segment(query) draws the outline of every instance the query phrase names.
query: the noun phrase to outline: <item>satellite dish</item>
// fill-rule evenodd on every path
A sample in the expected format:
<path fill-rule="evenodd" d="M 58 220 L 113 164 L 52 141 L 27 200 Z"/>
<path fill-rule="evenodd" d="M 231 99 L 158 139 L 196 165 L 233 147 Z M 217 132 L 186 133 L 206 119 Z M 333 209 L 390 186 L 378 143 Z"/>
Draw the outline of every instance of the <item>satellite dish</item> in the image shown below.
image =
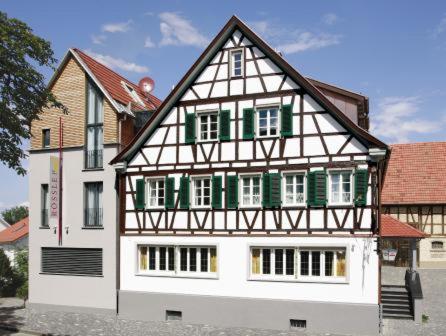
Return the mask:
<path fill-rule="evenodd" d="M 153 90 L 154 90 L 155 86 L 154 80 L 149 77 L 145 77 L 140 80 L 138 85 L 141 91 L 147 96 L 149 96 Z"/>

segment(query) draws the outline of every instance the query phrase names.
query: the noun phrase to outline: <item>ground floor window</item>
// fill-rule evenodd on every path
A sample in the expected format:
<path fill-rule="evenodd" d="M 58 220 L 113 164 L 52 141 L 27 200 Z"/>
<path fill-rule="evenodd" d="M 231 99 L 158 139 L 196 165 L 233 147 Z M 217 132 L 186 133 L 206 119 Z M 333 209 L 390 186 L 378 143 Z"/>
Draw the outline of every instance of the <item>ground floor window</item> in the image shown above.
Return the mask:
<path fill-rule="evenodd" d="M 169 246 L 147 245 L 138 245 L 138 267 L 139 273 L 143 273 L 157 275 L 167 274 L 188 276 L 186 275 L 211 276 L 216 276 L 217 270 L 217 250 L 215 246 Z"/>
<path fill-rule="evenodd" d="M 269 247 L 251 247 L 251 263 L 250 267 L 251 275 L 253 279 L 257 278 L 280 279 L 285 277 L 306 280 L 345 279 L 346 275 L 346 248 L 323 248 L 279 247 L 275 248 Z"/>

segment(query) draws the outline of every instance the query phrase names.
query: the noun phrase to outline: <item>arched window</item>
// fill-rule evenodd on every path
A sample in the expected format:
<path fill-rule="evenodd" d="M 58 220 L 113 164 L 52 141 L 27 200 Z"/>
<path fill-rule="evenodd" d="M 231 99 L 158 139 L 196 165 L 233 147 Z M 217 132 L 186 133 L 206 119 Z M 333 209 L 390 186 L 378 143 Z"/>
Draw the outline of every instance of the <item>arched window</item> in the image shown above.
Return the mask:
<path fill-rule="evenodd" d="M 434 241 L 431 243 L 432 249 L 443 249 L 444 245 L 445 244 L 441 241 Z"/>

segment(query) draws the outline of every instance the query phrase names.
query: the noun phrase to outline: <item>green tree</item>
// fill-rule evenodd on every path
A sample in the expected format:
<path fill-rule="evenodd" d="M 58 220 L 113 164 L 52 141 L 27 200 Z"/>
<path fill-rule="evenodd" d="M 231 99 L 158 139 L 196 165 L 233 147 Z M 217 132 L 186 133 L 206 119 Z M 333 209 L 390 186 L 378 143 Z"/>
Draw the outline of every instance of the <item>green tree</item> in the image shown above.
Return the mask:
<path fill-rule="evenodd" d="M 43 75 L 36 69 L 48 67 L 54 70 L 56 61 L 54 57 L 50 42 L 43 39 L 33 34 L 33 30 L 25 23 L 17 19 L 8 17 L 6 13 L 0 11 L 0 161 L 21 175 L 25 175 L 26 171 L 23 167 L 21 162 L 27 155 L 21 147 L 23 139 L 30 139 L 31 135 L 30 128 L 31 122 L 39 118 L 39 114 L 45 107 L 53 107 L 60 108 L 67 114 L 67 108 L 57 100 L 47 87 Z"/>
<path fill-rule="evenodd" d="M 16 283 L 18 287 L 16 291 L 16 295 L 24 300 L 25 303 L 28 298 L 28 250 L 24 249 L 18 251 L 16 255 L 15 262 L 16 262 L 15 271 L 17 275 L 16 277 L 17 279 Z"/>
<path fill-rule="evenodd" d="M 0 249 L 0 297 L 11 296 L 15 294 L 14 285 L 16 278 L 15 274 L 13 270 L 10 265 L 10 261 L 2 249 Z"/>
<path fill-rule="evenodd" d="M 24 206 L 17 206 L 2 211 L 1 214 L 4 220 L 11 225 L 16 223 L 20 220 L 29 216 L 29 211 L 28 207 Z"/>

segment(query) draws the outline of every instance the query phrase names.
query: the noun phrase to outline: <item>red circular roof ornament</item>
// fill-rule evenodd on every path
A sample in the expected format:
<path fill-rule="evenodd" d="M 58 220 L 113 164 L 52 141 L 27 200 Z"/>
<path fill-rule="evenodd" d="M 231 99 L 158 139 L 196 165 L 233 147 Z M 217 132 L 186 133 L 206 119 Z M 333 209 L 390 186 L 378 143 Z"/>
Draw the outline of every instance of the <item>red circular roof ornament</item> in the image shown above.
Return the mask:
<path fill-rule="evenodd" d="M 150 95 L 153 90 L 154 90 L 155 86 L 154 80 L 149 77 L 145 77 L 140 80 L 138 85 L 140 89 L 146 96 Z"/>

